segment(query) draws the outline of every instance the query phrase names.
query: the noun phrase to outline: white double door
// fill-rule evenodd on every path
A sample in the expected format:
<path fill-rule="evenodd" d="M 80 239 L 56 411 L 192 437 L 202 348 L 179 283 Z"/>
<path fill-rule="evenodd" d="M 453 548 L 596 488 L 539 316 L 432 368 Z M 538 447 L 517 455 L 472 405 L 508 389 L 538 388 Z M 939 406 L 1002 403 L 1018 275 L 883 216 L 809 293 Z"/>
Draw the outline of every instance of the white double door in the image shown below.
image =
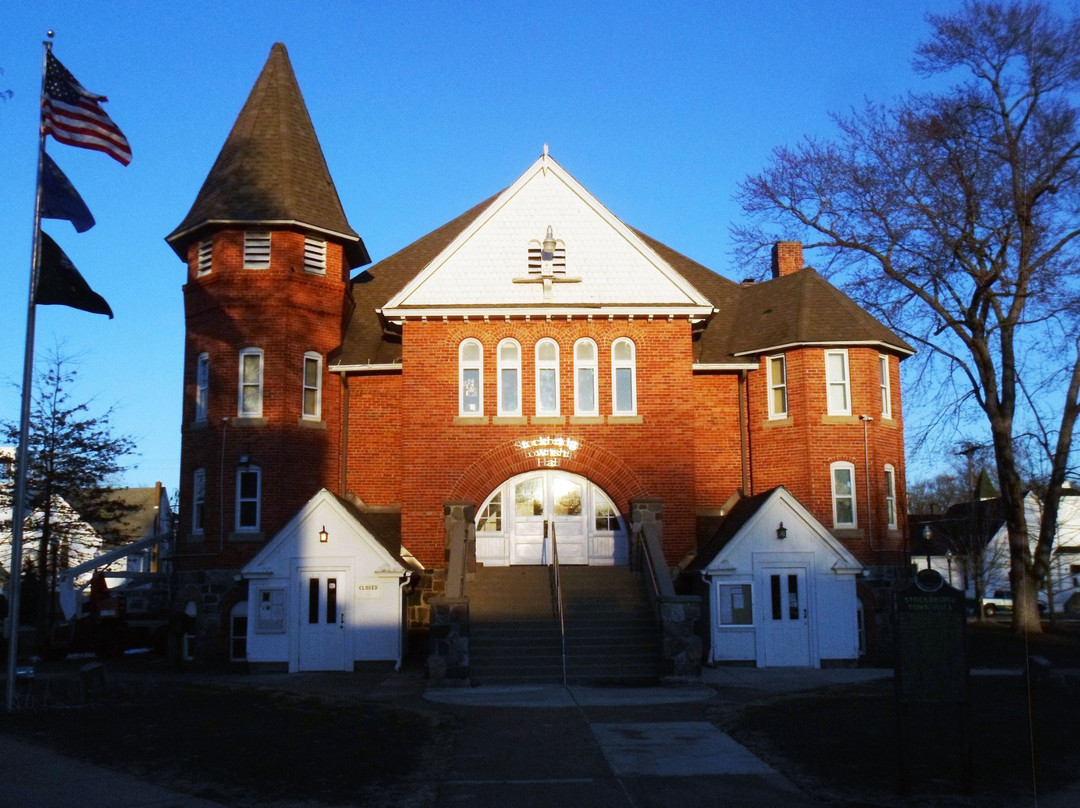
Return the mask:
<path fill-rule="evenodd" d="M 512 484 L 512 501 L 509 515 L 510 531 L 510 564 L 553 564 L 553 536 L 557 544 L 559 564 L 589 564 L 587 521 L 589 510 L 586 506 L 587 482 L 582 478 L 550 470 L 516 479 Z"/>

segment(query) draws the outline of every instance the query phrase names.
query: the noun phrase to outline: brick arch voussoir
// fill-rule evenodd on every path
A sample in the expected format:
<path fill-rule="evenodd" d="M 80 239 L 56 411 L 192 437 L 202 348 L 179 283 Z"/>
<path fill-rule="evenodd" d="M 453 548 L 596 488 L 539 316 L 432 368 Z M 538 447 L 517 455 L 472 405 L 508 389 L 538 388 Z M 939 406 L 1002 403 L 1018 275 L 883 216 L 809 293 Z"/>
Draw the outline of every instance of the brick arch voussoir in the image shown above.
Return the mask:
<path fill-rule="evenodd" d="M 629 504 L 632 499 L 649 496 L 649 490 L 637 473 L 620 458 L 602 446 L 590 443 L 580 447 L 573 457 L 560 461 L 559 469 L 585 477 L 604 491 L 624 514 L 629 513 Z M 516 445 L 516 441 L 510 440 L 491 448 L 465 469 L 451 487 L 449 499 L 453 501 L 467 501 L 479 506 L 491 492 L 512 476 L 537 470 L 536 459 L 526 457 Z"/>

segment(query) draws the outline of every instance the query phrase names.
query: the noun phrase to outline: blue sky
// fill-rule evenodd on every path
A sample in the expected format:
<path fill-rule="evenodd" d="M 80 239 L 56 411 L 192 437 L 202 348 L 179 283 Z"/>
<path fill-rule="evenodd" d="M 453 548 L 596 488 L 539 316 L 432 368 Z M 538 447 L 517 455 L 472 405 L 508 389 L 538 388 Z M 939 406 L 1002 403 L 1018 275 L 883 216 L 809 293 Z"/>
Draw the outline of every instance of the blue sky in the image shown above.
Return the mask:
<path fill-rule="evenodd" d="M 275 41 L 285 43 L 347 215 L 376 262 L 511 183 L 550 144 L 551 154 L 621 219 L 735 280 L 748 273 L 733 265 L 727 228 L 742 215 L 733 198 L 739 179 L 764 167 L 773 148 L 807 135 L 832 135 L 829 113 L 925 87 L 910 71 L 912 49 L 926 36 L 925 13 L 955 10 L 958 2 L 665 2 L 373 2 L 264 0 L 258 3 L 18 0 L 6 8 L 0 38 L 0 87 L 15 93 L 0 108 L 0 415 L 18 418 L 32 229 L 42 42 L 48 29 L 55 30 L 54 53 L 87 89 L 109 96 L 106 109 L 130 140 L 135 158 L 127 168 L 100 153 L 48 142 L 47 149 L 83 196 L 99 224 L 83 235 L 59 220 L 44 224 L 94 288 L 112 304 L 115 320 L 60 307 L 38 307 L 36 341 L 39 356 L 54 347 L 81 358 L 75 400 L 92 400 L 98 409 L 115 404 L 114 427 L 138 442 L 125 484 L 177 486 L 179 466 L 184 267 L 163 240 L 185 215 Z"/>

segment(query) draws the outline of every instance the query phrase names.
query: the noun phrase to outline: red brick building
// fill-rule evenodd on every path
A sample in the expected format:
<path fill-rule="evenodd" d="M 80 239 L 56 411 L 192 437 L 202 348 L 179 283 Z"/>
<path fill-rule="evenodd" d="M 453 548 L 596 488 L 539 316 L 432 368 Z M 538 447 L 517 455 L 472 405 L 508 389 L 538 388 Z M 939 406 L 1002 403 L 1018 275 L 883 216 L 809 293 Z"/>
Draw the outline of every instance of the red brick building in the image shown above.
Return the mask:
<path fill-rule="evenodd" d="M 167 240 L 187 266 L 179 570 L 182 605 L 200 627 L 202 648 L 211 657 L 237 638 L 251 580 L 236 576 L 323 488 L 335 496 L 393 556 L 425 570 L 413 606 L 446 566 L 446 503 L 475 505 L 476 556 L 485 565 L 548 564 L 547 523 L 557 526 L 563 564 L 625 565 L 635 508 L 662 514 L 663 553 L 670 566 L 687 565 L 737 501 L 782 485 L 866 570 L 860 592 L 869 605 L 872 583 L 887 584 L 903 564 L 904 447 L 899 362 L 913 350 L 804 263 L 799 243 L 777 244 L 771 281 L 735 284 L 617 219 L 546 152 L 504 190 L 395 254 L 373 263 L 345 216 L 283 46 L 276 44 L 189 214 Z"/>

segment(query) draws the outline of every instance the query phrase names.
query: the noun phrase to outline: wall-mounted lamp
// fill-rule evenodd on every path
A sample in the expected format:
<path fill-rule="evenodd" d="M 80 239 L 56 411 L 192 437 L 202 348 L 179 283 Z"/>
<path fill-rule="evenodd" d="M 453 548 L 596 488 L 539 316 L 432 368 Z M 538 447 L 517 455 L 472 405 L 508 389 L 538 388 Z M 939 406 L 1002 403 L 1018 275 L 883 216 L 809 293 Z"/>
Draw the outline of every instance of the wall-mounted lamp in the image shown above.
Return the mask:
<path fill-rule="evenodd" d="M 320 543 L 327 543 L 329 535 L 324 525 L 318 534 L 319 539 Z"/>
<path fill-rule="evenodd" d="M 250 459 L 247 453 L 239 456 L 239 466 L 246 466 L 250 465 Z"/>
<path fill-rule="evenodd" d="M 784 540 L 787 535 L 787 530 L 781 521 L 776 531 L 776 535 L 778 540 Z"/>

